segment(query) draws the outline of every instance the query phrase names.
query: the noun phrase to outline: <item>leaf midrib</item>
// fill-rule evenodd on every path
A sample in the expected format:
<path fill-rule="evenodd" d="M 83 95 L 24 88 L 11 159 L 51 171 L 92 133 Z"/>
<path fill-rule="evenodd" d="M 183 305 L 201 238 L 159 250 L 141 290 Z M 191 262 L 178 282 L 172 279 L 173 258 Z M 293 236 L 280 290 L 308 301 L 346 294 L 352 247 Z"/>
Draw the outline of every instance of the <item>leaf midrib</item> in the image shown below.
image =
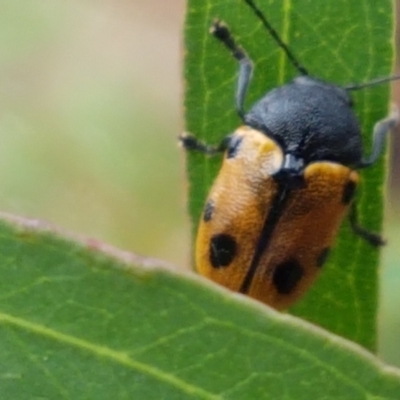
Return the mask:
<path fill-rule="evenodd" d="M 62 343 L 72 345 L 77 348 L 80 348 L 90 352 L 96 356 L 106 358 L 136 371 L 146 374 L 155 378 L 178 389 L 183 393 L 203 399 L 211 399 L 216 400 L 222 398 L 197 386 L 188 383 L 170 374 L 164 372 L 147 364 L 134 360 L 126 353 L 113 350 L 107 347 L 91 343 L 81 339 L 26 320 L 3 313 L 0 313 L 0 322 L 15 326 L 30 332 L 33 332 L 42 336 L 47 337 Z"/>

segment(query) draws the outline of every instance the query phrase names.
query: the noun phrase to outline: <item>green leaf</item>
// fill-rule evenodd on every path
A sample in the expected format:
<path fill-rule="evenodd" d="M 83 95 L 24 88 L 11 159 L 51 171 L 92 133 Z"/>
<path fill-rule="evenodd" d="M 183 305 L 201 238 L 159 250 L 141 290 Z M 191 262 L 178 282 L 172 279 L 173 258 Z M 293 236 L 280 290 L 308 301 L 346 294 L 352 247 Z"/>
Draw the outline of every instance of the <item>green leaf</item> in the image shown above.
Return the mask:
<path fill-rule="evenodd" d="M 206 142 L 214 144 L 233 131 L 240 123 L 234 108 L 234 94 L 237 72 L 237 64 L 224 47 L 209 35 L 208 31 L 212 20 L 216 17 L 223 20 L 229 25 L 238 41 L 246 50 L 255 63 L 255 71 L 247 100 L 247 108 L 270 89 L 286 82 L 297 73 L 251 11 L 244 1 L 215 1 L 189 0 L 185 32 L 186 123 L 187 131 Z M 376 1 L 350 2 L 346 0 L 330 0 L 315 2 L 305 0 L 289 1 L 271 0 L 265 1 L 257 0 L 257 4 L 262 8 L 276 29 L 313 76 L 339 84 L 366 82 L 373 78 L 390 75 L 392 63 L 392 4 L 390 0 Z M 319 281 L 304 299 L 290 311 L 295 314 L 359 343 L 370 349 L 375 349 L 376 341 L 377 277 L 378 251 L 352 234 L 346 220 L 332 255 Z M 383 156 L 378 164 L 362 172 L 362 184 L 357 196 L 361 225 L 375 231 L 380 231 L 382 220 L 384 161 Z M 189 206 L 195 236 L 197 223 L 206 197 L 221 162 L 219 157 L 207 158 L 199 154 L 188 154 L 188 172 L 190 185 Z M 369 153 L 373 124 L 387 113 L 389 85 L 385 84 L 356 92 L 354 96 L 356 112 L 361 122 L 365 146 L 364 152 Z"/>
<path fill-rule="evenodd" d="M 224 290 L 191 274 L 179 274 L 152 260 L 147 260 L 113 249 L 95 240 L 77 241 L 66 239 L 48 229 L 41 232 L 38 223 L 10 220 L 0 224 L 1 295 L 0 300 L 0 398 L 5 399 L 218 399 L 353 399 L 397 399 L 400 392 L 400 371 L 385 367 L 371 355 L 359 347 L 289 315 L 278 313 L 251 300 Z"/>

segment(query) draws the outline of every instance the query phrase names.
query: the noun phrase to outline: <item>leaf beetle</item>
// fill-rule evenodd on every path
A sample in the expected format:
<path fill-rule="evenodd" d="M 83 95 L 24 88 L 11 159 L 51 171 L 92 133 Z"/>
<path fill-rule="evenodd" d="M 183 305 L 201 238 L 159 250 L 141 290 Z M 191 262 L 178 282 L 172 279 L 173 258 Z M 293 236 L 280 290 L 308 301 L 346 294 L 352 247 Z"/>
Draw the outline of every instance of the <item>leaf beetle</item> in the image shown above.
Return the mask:
<path fill-rule="evenodd" d="M 376 162 L 382 152 L 386 135 L 396 124 L 399 118 L 397 109 L 374 126 L 371 155 L 364 158 L 360 125 L 352 108 L 351 91 L 399 78 L 395 76 L 357 85 L 342 87 L 310 76 L 252 0 L 245 0 L 300 74 L 294 80 L 268 92 L 245 113 L 244 102 L 253 69 L 251 60 L 243 48 L 236 43 L 228 27 L 218 20 L 213 22 L 211 32 L 230 52 L 240 65 L 235 99 L 237 111 L 243 124 L 232 134 L 224 138 L 218 146 L 211 146 L 200 142 L 194 136 L 182 135 L 180 141 L 185 149 L 211 155 L 224 152 L 223 163 L 206 201 L 196 240 L 196 265 L 199 273 L 230 289 L 253 297 L 277 309 L 284 309 L 295 303 L 313 284 L 328 256 L 343 218 L 347 215 L 353 232 L 375 246 L 383 244 L 381 237 L 358 224 L 354 196 L 359 180 L 358 170 L 371 166 Z"/>

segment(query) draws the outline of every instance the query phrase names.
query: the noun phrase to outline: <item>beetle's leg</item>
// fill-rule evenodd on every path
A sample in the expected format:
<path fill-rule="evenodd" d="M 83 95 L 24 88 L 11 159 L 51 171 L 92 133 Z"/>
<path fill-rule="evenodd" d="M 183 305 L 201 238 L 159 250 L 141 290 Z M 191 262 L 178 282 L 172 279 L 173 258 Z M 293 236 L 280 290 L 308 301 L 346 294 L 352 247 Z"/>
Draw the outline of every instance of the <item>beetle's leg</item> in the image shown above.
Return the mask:
<path fill-rule="evenodd" d="M 362 238 L 372 245 L 376 247 L 384 245 L 386 242 L 380 235 L 370 231 L 358 224 L 358 217 L 357 206 L 354 201 L 351 205 L 350 211 L 348 216 L 351 228 L 354 233 Z"/>
<path fill-rule="evenodd" d="M 183 134 L 179 137 L 179 141 L 185 150 L 201 152 L 207 155 L 213 155 L 224 152 L 227 148 L 229 144 L 230 140 L 230 136 L 225 137 L 217 146 L 213 146 L 203 143 L 193 136 L 191 135 Z"/>
<path fill-rule="evenodd" d="M 212 34 L 226 46 L 233 56 L 239 63 L 239 73 L 238 77 L 235 101 L 238 114 L 243 120 L 245 115 L 244 108 L 244 102 L 248 86 L 250 82 L 253 68 L 253 63 L 241 46 L 237 45 L 228 27 L 222 22 L 218 20 L 215 20 L 212 25 L 210 31 Z"/>
<path fill-rule="evenodd" d="M 375 163 L 381 154 L 383 149 L 386 136 L 396 125 L 399 121 L 399 112 L 397 108 L 394 108 L 387 118 L 377 122 L 374 127 L 373 134 L 373 143 L 371 153 L 368 158 L 362 160 L 360 164 L 356 168 L 364 168 L 369 166 Z"/>

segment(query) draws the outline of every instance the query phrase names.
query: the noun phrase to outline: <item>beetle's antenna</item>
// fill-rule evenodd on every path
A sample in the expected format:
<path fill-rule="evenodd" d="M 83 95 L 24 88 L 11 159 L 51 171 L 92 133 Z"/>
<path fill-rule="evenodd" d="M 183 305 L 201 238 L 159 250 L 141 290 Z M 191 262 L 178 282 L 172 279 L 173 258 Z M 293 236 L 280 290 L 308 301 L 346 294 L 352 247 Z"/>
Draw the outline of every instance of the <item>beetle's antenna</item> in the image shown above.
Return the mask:
<path fill-rule="evenodd" d="M 302 75 L 309 75 L 307 69 L 300 64 L 300 63 L 291 51 L 288 46 L 281 38 L 277 32 L 266 18 L 260 9 L 254 4 L 253 0 L 245 0 L 245 1 L 253 11 L 256 15 L 262 22 L 264 26 L 268 31 L 273 38 L 277 43 L 279 47 L 283 50 L 288 58 L 292 64 L 298 71 Z"/>
<path fill-rule="evenodd" d="M 355 90 L 359 90 L 368 87 L 373 86 L 392 81 L 398 80 L 400 79 L 400 75 L 394 75 L 389 77 L 381 78 L 374 79 L 368 82 L 357 84 L 352 84 L 344 87 L 344 89 L 350 91 Z"/>

